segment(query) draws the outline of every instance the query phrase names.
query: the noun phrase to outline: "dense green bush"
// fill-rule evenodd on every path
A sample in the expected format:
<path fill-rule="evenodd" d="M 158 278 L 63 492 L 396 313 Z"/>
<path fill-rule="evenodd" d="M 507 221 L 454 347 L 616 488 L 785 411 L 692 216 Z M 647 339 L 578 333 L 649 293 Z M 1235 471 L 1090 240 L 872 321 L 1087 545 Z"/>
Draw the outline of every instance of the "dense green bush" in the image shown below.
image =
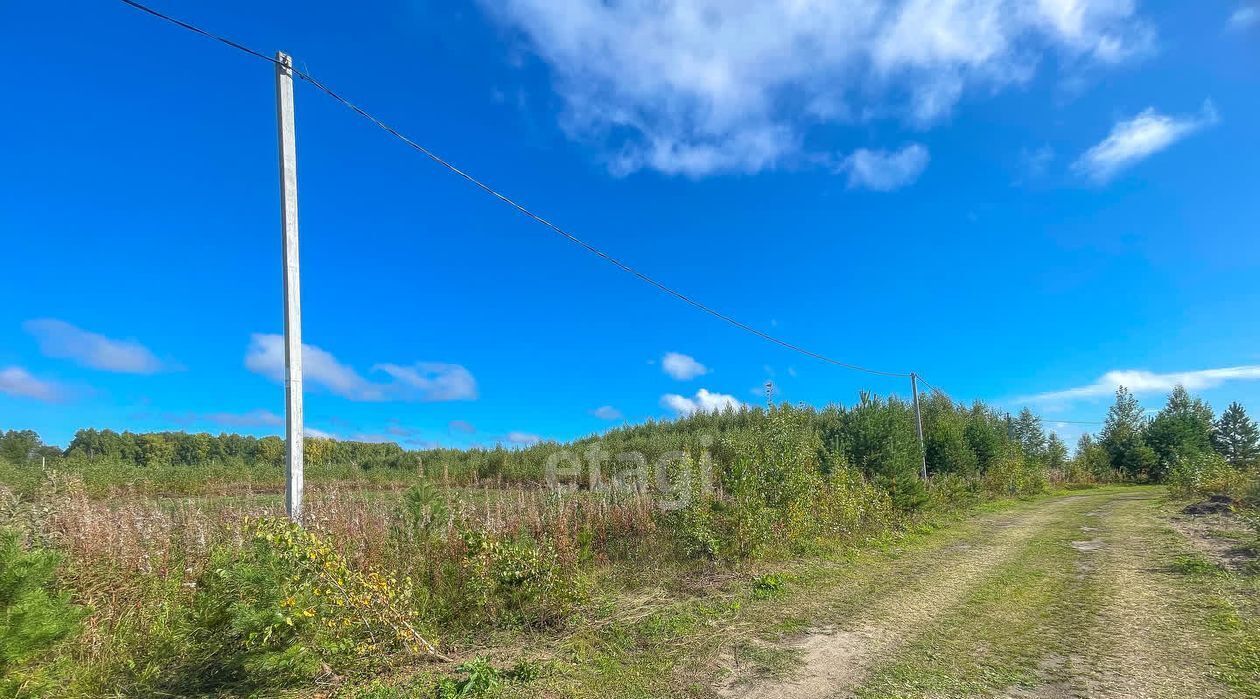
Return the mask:
<path fill-rule="evenodd" d="M 282 686 L 311 679 L 320 674 L 361 671 L 437 650 L 421 633 L 414 588 L 409 580 L 353 569 L 324 537 L 284 520 L 264 519 L 256 523 L 251 541 L 243 550 L 222 546 L 213 553 L 207 570 L 198 583 L 189 618 L 193 643 L 189 660 L 176 684 L 184 688 L 200 685 L 204 690 L 225 686 Z"/>
<path fill-rule="evenodd" d="M 55 573 L 60 557 L 50 550 L 24 548 L 17 532 L 0 528 L 0 694 L 8 695 L 21 685 L 29 689 L 42 684 L 39 660 L 47 651 L 76 630 L 84 611 L 71 603 L 69 594 L 58 590 L 55 583 Z"/>
<path fill-rule="evenodd" d="M 500 536 L 469 530 L 464 535 L 467 552 L 464 561 L 465 596 L 472 605 L 465 611 L 468 616 L 496 623 L 529 628 L 562 625 L 586 598 L 587 584 L 575 561 L 562 555 L 552 543 L 524 535 Z"/>
<path fill-rule="evenodd" d="M 1187 497 L 1220 494 L 1242 499 L 1250 493 L 1256 478 L 1254 474 L 1234 468 L 1228 463 L 1224 457 L 1214 452 L 1192 451 L 1184 455 L 1178 455 L 1174 460 L 1168 473 L 1167 481 L 1174 494 Z"/>

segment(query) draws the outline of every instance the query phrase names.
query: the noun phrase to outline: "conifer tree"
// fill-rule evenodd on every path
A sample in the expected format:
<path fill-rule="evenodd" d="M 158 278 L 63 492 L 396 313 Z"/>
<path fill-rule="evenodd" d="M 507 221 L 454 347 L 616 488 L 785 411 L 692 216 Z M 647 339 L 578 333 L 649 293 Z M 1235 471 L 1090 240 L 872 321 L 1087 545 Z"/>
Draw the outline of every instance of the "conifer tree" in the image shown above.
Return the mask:
<path fill-rule="evenodd" d="M 1042 427 L 1041 419 L 1026 407 L 1021 410 L 1019 415 L 1012 424 L 1013 436 L 1018 443 L 1025 456 L 1030 459 L 1040 459 L 1045 456 L 1046 448 L 1046 436 Z"/>
<path fill-rule="evenodd" d="M 1063 471 L 1068 463 L 1068 457 L 1067 446 L 1059 436 L 1055 433 L 1051 432 L 1046 440 L 1045 455 L 1045 464 L 1047 468 L 1054 470 Z"/>
<path fill-rule="evenodd" d="M 1241 404 L 1232 402 L 1216 423 L 1213 438 L 1213 447 L 1235 468 L 1247 468 L 1260 465 L 1260 429 L 1248 415 Z"/>
<path fill-rule="evenodd" d="M 1190 394 L 1183 386 L 1177 385 L 1169 395 L 1165 406 L 1145 428 L 1145 440 L 1157 455 L 1157 463 L 1153 477 L 1158 480 L 1180 460 L 1212 451 L 1212 435 L 1215 430 L 1213 410 L 1206 403 Z"/>
<path fill-rule="evenodd" d="M 1143 410 L 1135 397 L 1124 386 L 1117 388 L 1115 402 L 1109 410 L 1100 438 L 1102 446 L 1106 451 L 1112 468 L 1118 470 L 1127 478 L 1150 478 L 1158 460 L 1156 454 L 1147 444 L 1144 437 L 1145 420 Z"/>

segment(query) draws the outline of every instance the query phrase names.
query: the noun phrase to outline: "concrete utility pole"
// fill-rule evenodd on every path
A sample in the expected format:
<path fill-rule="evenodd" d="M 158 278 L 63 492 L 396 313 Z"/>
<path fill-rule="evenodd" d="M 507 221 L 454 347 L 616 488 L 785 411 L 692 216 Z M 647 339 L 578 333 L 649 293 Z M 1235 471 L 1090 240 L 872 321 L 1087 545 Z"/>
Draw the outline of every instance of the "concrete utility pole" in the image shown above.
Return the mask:
<path fill-rule="evenodd" d="M 285 499 L 286 511 L 292 520 L 300 523 L 302 514 L 304 453 L 301 319 L 300 300 L 297 183 L 292 67 L 291 57 L 281 51 L 276 53 L 276 83 L 283 249 L 284 323 L 286 378 L 286 495 Z"/>
<path fill-rule="evenodd" d="M 920 407 L 919 394 L 917 383 L 917 376 L 913 371 L 910 375 L 912 385 L 913 403 L 915 413 L 917 434 L 920 445 L 921 457 L 921 479 L 925 481 L 928 479 L 926 460 L 926 454 Z"/>

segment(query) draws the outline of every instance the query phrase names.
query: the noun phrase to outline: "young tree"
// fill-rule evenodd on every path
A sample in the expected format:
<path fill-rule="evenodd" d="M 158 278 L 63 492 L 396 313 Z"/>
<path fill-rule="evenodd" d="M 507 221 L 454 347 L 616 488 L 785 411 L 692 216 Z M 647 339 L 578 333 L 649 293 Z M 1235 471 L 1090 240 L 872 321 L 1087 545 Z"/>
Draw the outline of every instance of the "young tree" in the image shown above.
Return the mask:
<path fill-rule="evenodd" d="M 943 393 L 935 392 L 923 402 L 923 419 L 926 461 L 929 473 L 953 473 L 971 475 L 977 472 L 977 458 L 967 441 L 968 409 L 956 405 Z"/>
<path fill-rule="evenodd" d="M 1064 472 L 1068 463 L 1068 454 L 1066 445 L 1056 433 L 1051 432 L 1046 440 L 1045 455 L 1045 463 L 1047 468 L 1061 472 Z"/>
<path fill-rule="evenodd" d="M 1046 454 L 1046 437 L 1040 418 L 1032 412 L 1029 408 L 1025 407 L 1021 411 L 1019 415 L 1012 424 L 1013 436 L 1018 443 L 1025 457 L 1029 459 L 1042 459 Z"/>
<path fill-rule="evenodd" d="M 1260 465 L 1260 429 L 1246 413 L 1242 405 L 1236 402 L 1230 404 L 1215 425 L 1215 431 L 1213 435 L 1213 447 L 1235 468 L 1245 468 Z"/>
<path fill-rule="evenodd" d="M 1111 480 L 1114 476 L 1114 470 L 1111 466 L 1109 456 L 1101 444 L 1089 434 L 1083 434 L 1078 441 L 1072 461 L 1072 469 L 1075 476 L 1072 480 L 1083 480 L 1092 479 L 1105 482 Z"/>
<path fill-rule="evenodd" d="M 1005 420 L 995 412 L 976 400 L 967 416 L 967 423 L 965 429 L 965 437 L 972 452 L 976 455 L 978 467 L 981 473 L 987 472 L 1006 452 L 1010 441 Z"/>
<path fill-rule="evenodd" d="M 1212 450 L 1212 436 L 1215 429 L 1213 411 L 1206 403 L 1190 394 L 1183 386 L 1177 385 L 1169 395 L 1166 405 L 1145 428 L 1145 440 L 1157 456 L 1157 464 L 1151 475 L 1153 479 L 1160 480 L 1180 460 Z"/>
<path fill-rule="evenodd" d="M 1144 413 L 1138 401 L 1124 386 L 1117 388 L 1115 402 L 1109 410 L 1100 438 L 1102 447 L 1106 450 L 1111 467 L 1129 478 L 1150 478 L 1152 469 L 1157 466 L 1157 455 L 1146 443 L 1143 435 L 1145 424 Z"/>
<path fill-rule="evenodd" d="M 858 404 L 844 411 L 844 450 L 847 462 L 858 468 L 876 483 L 889 492 L 894 503 L 901 509 L 910 510 L 918 508 L 926 501 L 926 490 L 919 476 L 921 461 L 918 440 L 915 433 L 913 411 L 910 405 L 896 398 L 885 400 L 863 393 Z"/>

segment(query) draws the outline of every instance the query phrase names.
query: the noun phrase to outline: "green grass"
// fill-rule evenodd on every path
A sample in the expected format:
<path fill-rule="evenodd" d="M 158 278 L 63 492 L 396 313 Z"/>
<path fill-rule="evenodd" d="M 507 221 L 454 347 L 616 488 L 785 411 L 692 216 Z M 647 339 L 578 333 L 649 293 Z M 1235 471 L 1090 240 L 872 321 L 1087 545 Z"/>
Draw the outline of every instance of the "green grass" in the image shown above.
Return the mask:
<path fill-rule="evenodd" d="M 1230 572 L 1196 551 L 1178 555 L 1173 570 L 1181 578 L 1175 582 L 1183 592 L 1187 606 L 1211 635 L 1212 676 L 1244 696 L 1260 697 L 1260 616 L 1260 579 L 1252 572 Z"/>
<path fill-rule="evenodd" d="M 996 566 L 955 608 L 888 659 L 858 690 L 859 697 L 946 696 L 982 696 L 1007 687 L 1031 687 L 1055 679 L 1047 676 L 1079 639 L 1098 604 L 1098 592 L 1074 573 L 1075 563 L 1083 554 L 1070 545 L 1082 537 L 1083 513 L 1089 503 L 1073 507 L 1068 515 L 1048 524 L 1012 557 Z"/>
<path fill-rule="evenodd" d="M 903 588 L 931 574 L 942 551 L 980 531 L 978 521 L 956 511 L 931 517 L 900 530 L 877 533 L 867 540 L 831 550 L 815 558 L 780 563 L 775 570 L 733 580 L 690 596 L 666 593 L 672 601 L 640 621 L 628 624 L 612 619 L 597 631 L 576 630 L 563 646 L 571 652 L 569 672 L 551 686 L 560 696 L 615 698 L 678 696 L 710 696 L 710 688 L 720 680 L 725 663 L 737 660 L 752 674 L 779 676 L 798 666 L 797 652 L 781 646 L 782 642 L 827 619 L 855 615 L 878 596 Z M 990 515 L 1032 509 L 1045 499 L 986 503 L 976 509 Z M 651 577 L 668 589 L 687 588 L 688 573 L 676 570 L 669 573 L 657 570 Z M 759 596 L 750 592 L 769 575 L 789 582 L 772 595 Z"/>

